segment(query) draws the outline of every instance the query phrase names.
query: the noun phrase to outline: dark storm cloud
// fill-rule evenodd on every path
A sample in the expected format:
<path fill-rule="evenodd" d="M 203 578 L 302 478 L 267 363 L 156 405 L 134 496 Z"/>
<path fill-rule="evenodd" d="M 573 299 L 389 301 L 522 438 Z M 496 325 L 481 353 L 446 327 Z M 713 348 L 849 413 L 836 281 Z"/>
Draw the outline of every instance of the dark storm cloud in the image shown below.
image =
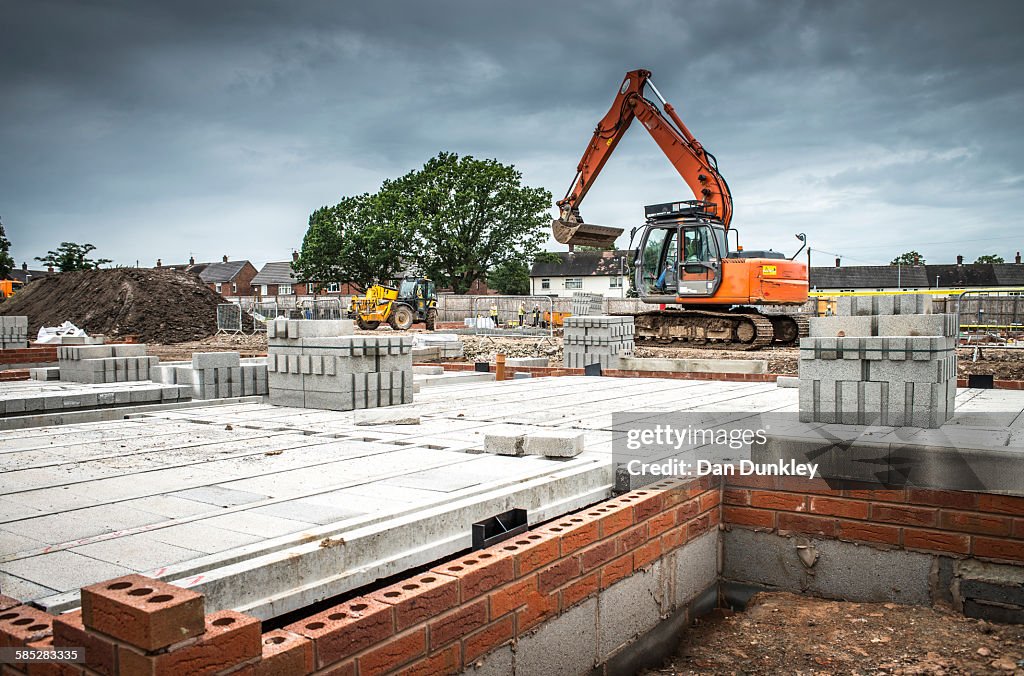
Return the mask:
<path fill-rule="evenodd" d="M 120 263 L 217 258 L 283 259 L 300 243 L 309 211 L 340 196 L 375 189 L 383 178 L 407 172 L 443 149 L 516 163 L 528 181 L 562 196 L 595 122 L 604 114 L 624 71 L 644 66 L 704 145 L 715 152 L 735 194 L 737 224 L 747 245 L 792 250 L 794 232 L 806 232 L 817 250 L 843 253 L 849 262 L 882 262 L 911 247 L 936 260 L 994 252 L 1009 256 L 1018 248 L 1024 167 L 1020 112 L 1024 106 L 1024 51 L 1018 38 L 1024 10 L 1018 2 L 551 2 L 61 2 L 1 2 L 0 77 L 5 93 L 0 116 L 0 210 L 19 261 L 41 254 L 61 240 L 90 241 Z M 583 206 L 588 220 L 627 227 L 638 222 L 643 204 L 688 196 L 682 183 L 638 124 L 629 133 Z"/>

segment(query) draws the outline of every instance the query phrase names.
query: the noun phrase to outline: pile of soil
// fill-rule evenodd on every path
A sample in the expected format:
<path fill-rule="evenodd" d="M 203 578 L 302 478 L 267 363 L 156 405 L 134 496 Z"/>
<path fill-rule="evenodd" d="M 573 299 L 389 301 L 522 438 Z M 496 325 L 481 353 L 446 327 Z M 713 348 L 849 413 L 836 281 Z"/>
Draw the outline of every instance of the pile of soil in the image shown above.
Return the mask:
<path fill-rule="evenodd" d="M 745 612 L 735 613 L 720 609 L 697 621 L 683 636 L 677 655 L 661 668 L 644 672 L 645 676 L 716 674 L 896 674 L 904 675 L 940 674 L 1024 674 L 1024 626 L 994 624 L 939 609 L 883 603 L 856 603 L 810 598 L 787 593 L 761 593 L 752 598 Z"/>
<path fill-rule="evenodd" d="M 217 305 L 225 302 L 219 295 L 207 287 L 194 274 L 165 269 L 117 268 L 70 272 L 49 276 L 33 282 L 0 305 L 0 315 L 24 315 L 28 317 L 31 338 L 44 326 L 55 327 L 68 320 L 91 335 L 102 334 L 110 338 L 134 335 L 141 342 L 172 343 L 202 339 L 215 334 Z"/>

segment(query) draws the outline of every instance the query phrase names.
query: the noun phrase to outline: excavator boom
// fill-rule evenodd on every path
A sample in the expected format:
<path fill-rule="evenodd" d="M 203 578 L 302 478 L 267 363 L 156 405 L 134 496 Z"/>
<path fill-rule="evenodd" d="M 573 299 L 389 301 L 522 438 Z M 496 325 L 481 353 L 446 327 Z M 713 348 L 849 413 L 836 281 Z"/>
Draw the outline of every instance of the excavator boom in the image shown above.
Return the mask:
<path fill-rule="evenodd" d="M 555 239 L 563 244 L 611 247 L 623 229 L 584 223 L 579 212 L 580 204 L 634 118 L 638 119 L 662 150 L 696 197 L 705 203 L 704 210 L 717 218 L 728 228 L 732 215 L 732 199 L 726 182 L 718 171 L 716 159 L 701 146 L 675 112 L 674 108 L 663 99 L 651 80 L 649 71 L 640 69 L 627 73 L 608 112 L 598 124 L 577 168 L 577 174 L 565 197 L 557 202 L 561 215 L 551 223 Z M 664 107 L 664 111 L 643 95 L 648 85 Z"/>

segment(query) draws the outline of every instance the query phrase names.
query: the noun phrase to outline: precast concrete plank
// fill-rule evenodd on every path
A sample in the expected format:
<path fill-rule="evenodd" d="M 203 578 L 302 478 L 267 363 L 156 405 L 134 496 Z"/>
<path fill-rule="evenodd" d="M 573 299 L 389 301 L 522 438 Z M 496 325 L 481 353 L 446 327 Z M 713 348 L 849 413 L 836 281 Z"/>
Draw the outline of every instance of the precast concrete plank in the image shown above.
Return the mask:
<path fill-rule="evenodd" d="M 95 542 L 70 549 L 69 551 L 130 569 L 137 572 L 143 572 L 197 558 L 203 555 L 202 552 L 159 541 L 146 534 L 136 534 L 128 536 Z"/>
<path fill-rule="evenodd" d="M 3 564 L 4 572 L 59 591 L 70 591 L 103 580 L 108 580 L 134 572 L 129 568 L 68 551 L 58 551 L 9 562 Z"/>

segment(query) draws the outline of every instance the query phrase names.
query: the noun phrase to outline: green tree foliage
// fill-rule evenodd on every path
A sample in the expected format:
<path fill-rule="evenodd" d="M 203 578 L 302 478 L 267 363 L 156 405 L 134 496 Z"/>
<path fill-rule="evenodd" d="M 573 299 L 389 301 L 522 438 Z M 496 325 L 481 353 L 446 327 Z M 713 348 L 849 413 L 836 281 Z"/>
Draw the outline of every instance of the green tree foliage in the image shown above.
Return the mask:
<path fill-rule="evenodd" d="M 978 257 L 975 261 L 976 264 L 1004 264 L 1005 262 L 1004 258 L 1000 256 L 996 255 L 983 255 Z"/>
<path fill-rule="evenodd" d="M 490 288 L 506 295 L 529 295 L 530 289 L 529 267 L 521 261 L 507 261 L 495 267 L 487 276 L 487 283 Z"/>
<path fill-rule="evenodd" d="M 911 251 L 902 254 L 894 259 L 890 264 L 894 266 L 900 265 L 909 266 L 916 266 L 925 265 L 925 260 L 921 254 L 915 251 Z"/>
<path fill-rule="evenodd" d="M 332 282 L 351 283 L 361 290 L 377 282 L 388 282 L 400 274 L 402 266 L 401 250 L 395 226 L 384 219 L 379 196 L 364 194 L 354 197 L 345 197 L 339 204 L 318 209 L 311 215 L 298 260 L 292 264 L 297 277 L 322 287 Z"/>
<path fill-rule="evenodd" d="M 479 160 L 471 157 L 442 152 L 419 169 L 393 181 L 386 181 L 378 194 L 388 220 L 410 235 L 407 242 L 411 259 L 442 288 L 447 287 L 458 293 L 465 293 L 475 281 L 506 263 L 531 261 L 547 237 L 548 210 L 551 205 L 551 193 L 544 188 L 532 188 L 522 184 L 522 174 L 512 166 L 491 159 Z"/>
<path fill-rule="evenodd" d="M 14 261 L 10 254 L 11 242 L 7 239 L 2 222 L 0 222 L 0 279 L 8 278 L 14 267 Z"/>
<path fill-rule="evenodd" d="M 61 242 L 58 248 L 47 252 L 46 256 L 34 259 L 63 272 L 96 269 L 103 265 L 110 263 L 111 259 L 89 259 L 87 255 L 97 248 L 89 243 L 81 244 L 70 242 Z"/>

